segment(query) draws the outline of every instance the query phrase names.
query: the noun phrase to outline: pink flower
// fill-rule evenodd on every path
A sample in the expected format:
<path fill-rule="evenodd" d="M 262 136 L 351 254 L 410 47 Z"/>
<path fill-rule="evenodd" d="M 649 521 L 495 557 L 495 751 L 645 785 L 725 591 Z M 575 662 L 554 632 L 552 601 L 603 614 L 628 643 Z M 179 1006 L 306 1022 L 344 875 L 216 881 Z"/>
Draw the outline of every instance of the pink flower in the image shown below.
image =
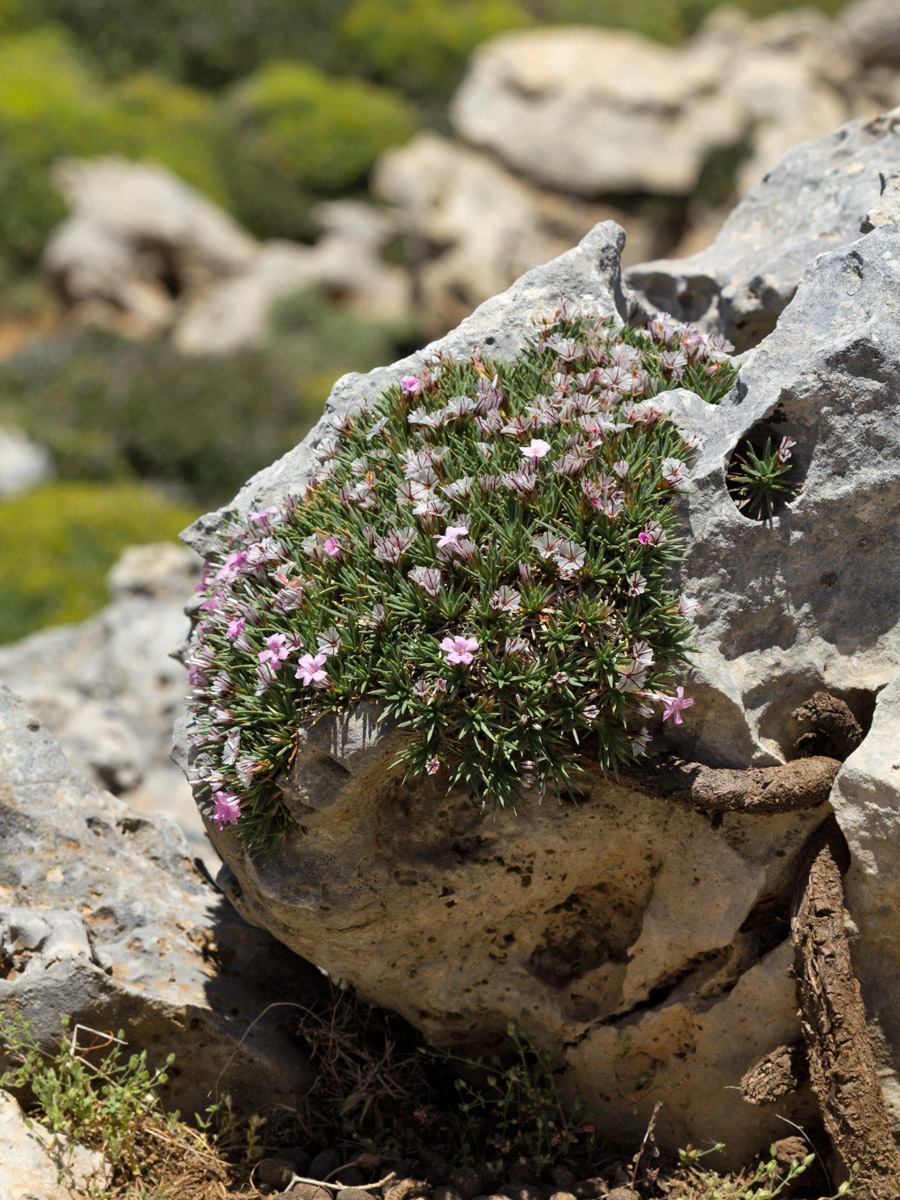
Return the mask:
<path fill-rule="evenodd" d="M 339 556 L 341 551 L 341 541 L 333 536 L 329 536 L 325 541 L 323 545 L 323 549 L 325 553 L 334 558 Z"/>
<path fill-rule="evenodd" d="M 312 685 L 319 686 L 327 679 L 327 672 L 323 669 L 326 661 L 326 653 L 319 653 L 314 656 L 307 654 L 300 657 L 298 661 L 298 666 L 295 676 L 306 686 Z"/>
<path fill-rule="evenodd" d="M 259 653 L 258 658 L 260 663 L 271 663 L 273 671 L 278 671 L 282 662 L 287 658 L 290 652 L 286 636 L 282 634 L 273 634 L 265 640 L 268 649 Z"/>
<path fill-rule="evenodd" d="M 450 545 L 456 545 L 458 538 L 467 536 L 469 531 L 467 526 L 446 526 L 445 533 L 432 535 L 433 539 L 437 540 L 438 548 Z"/>
<path fill-rule="evenodd" d="M 421 381 L 416 376 L 404 375 L 400 381 L 402 389 L 409 394 L 415 394 L 421 389 L 422 385 Z"/>
<path fill-rule="evenodd" d="M 426 765 L 426 771 L 429 775 L 433 775 L 438 772 L 440 764 L 438 758 L 432 758 Z"/>
<path fill-rule="evenodd" d="M 260 650 L 258 657 L 260 662 L 271 662 L 272 671 L 277 671 L 290 652 L 290 648 L 287 643 L 287 637 L 282 634 L 272 634 L 271 637 L 266 637 L 265 643 L 269 650 Z"/>
<path fill-rule="evenodd" d="M 684 688 L 680 686 L 676 689 L 676 697 L 671 697 L 660 694 L 656 697 L 665 705 L 662 721 L 674 715 L 674 722 L 677 726 L 683 723 L 680 711 L 688 708 L 694 704 L 693 698 L 684 698 Z"/>
<path fill-rule="evenodd" d="M 542 439 L 532 439 L 527 447 L 521 447 L 520 451 L 523 456 L 527 458 L 536 459 L 543 458 L 551 449 L 550 444 Z"/>
<path fill-rule="evenodd" d="M 473 661 L 473 652 L 478 649 L 479 644 L 476 638 L 468 638 L 458 635 L 453 638 L 445 637 L 440 644 L 440 648 L 444 653 L 445 660 L 450 664 L 462 664 L 467 665 Z"/>
<path fill-rule="evenodd" d="M 242 617 L 235 617 L 229 624 L 226 630 L 226 636 L 233 639 L 238 637 L 243 632 L 246 622 L 246 618 Z"/>
<path fill-rule="evenodd" d="M 215 807 L 212 820 L 220 830 L 227 824 L 237 824 L 240 816 L 240 809 L 238 797 L 233 794 L 220 791 L 214 793 Z"/>

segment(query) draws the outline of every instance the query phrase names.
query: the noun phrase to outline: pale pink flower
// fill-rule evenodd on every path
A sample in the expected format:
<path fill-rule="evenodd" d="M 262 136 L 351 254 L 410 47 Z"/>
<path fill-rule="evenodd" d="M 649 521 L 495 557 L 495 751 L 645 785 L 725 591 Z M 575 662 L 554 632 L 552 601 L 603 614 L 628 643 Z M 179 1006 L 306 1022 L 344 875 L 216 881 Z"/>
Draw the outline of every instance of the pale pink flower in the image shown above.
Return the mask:
<path fill-rule="evenodd" d="M 287 637 L 283 634 L 274 634 L 266 639 L 267 649 L 257 654 L 260 664 L 270 663 L 273 671 L 278 671 L 282 662 L 287 658 L 290 652 L 290 648 L 287 644 Z"/>
<path fill-rule="evenodd" d="M 339 539 L 333 536 L 329 536 L 325 541 L 323 545 L 323 549 L 330 557 L 335 558 L 339 556 L 341 551 L 341 543 Z"/>
<path fill-rule="evenodd" d="M 440 764 L 438 758 L 432 758 L 426 765 L 426 770 L 427 774 L 432 775 L 436 774 L 439 770 Z"/>
<path fill-rule="evenodd" d="M 437 541 L 439 548 L 451 545 L 456 545 L 458 538 L 467 536 L 469 531 L 468 526 L 454 526 L 450 525 L 445 528 L 445 533 L 432 535 L 433 539 Z"/>
<path fill-rule="evenodd" d="M 786 435 L 782 440 L 776 453 L 777 462 L 781 465 L 787 464 L 791 457 L 791 449 L 798 443 Z"/>
<path fill-rule="evenodd" d="M 298 666 L 295 676 L 306 686 L 321 686 L 327 679 L 327 672 L 323 669 L 326 661 L 326 654 L 321 652 L 314 656 L 307 653 L 298 659 Z"/>
<path fill-rule="evenodd" d="M 409 394 L 415 394 L 421 389 L 422 385 L 421 381 L 416 376 L 404 375 L 400 381 L 402 389 Z"/>
<path fill-rule="evenodd" d="M 243 632 L 246 622 L 246 618 L 242 617 L 235 617 L 229 624 L 226 630 L 226 636 L 232 639 L 237 638 Z"/>
<path fill-rule="evenodd" d="M 681 711 L 688 708 L 694 704 L 694 699 L 684 697 L 684 689 L 680 685 L 676 690 L 676 697 L 670 697 L 658 693 L 656 698 L 665 706 L 662 719 L 667 720 L 670 716 L 674 716 L 674 723 L 678 725 L 682 724 Z"/>
<path fill-rule="evenodd" d="M 480 647 L 476 637 L 468 638 L 458 635 L 452 638 L 446 637 L 440 642 L 440 648 L 444 653 L 445 660 L 450 664 L 460 664 L 467 665 L 473 661 L 473 654 Z"/>
<path fill-rule="evenodd" d="M 212 820 L 220 831 L 227 824 L 237 824 L 240 816 L 240 808 L 238 796 L 222 791 L 214 793 L 215 807 Z"/>
<path fill-rule="evenodd" d="M 532 439 L 528 446 L 520 448 L 520 452 L 524 457 L 534 459 L 543 458 L 551 449 L 550 444 L 542 439 Z"/>

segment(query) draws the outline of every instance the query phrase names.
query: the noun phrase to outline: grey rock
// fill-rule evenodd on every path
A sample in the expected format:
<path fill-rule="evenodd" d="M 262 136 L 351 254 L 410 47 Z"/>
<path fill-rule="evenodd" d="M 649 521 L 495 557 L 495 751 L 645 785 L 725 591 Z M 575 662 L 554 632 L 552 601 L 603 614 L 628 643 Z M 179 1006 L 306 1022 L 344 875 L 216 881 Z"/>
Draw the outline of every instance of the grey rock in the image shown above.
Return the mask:
<path fill-rule="evenodd" d="M 0 497 L 9 497 L 26 492 L 54 476 L 54 465 L 49 451 L 29 439 L 18 430 L 0 427 Z"/>
<path fill-rule="evenodd" d="M 239 1109 L 280 1096 L 289 1103 L 312 1082 L 308 1062 L 296 1048 L 283 1009 L 268 1012 L 270 1003 L 311 997 L 321 977 L 276 942 L 245 926 L 219 895 L 190 872 L 186 845 L 174 825 L 137 814 L 110 794 L 97 790 L 73 770 L 55 741 L 19 699 L 0 686 L 0 1011 L 26 1012 L 42 1045 L 57 1043 L 62 1015 L 95 1029 L 123 1030 L 133 1050 L 147 1049 L 151 1062 L 159 1063 L 171 1050 L 177 1057 L 166 1092 L 169 1103 L 187 1113 L 204 1110 L 213 1091 L 230 1090 Z"/>
<path fill-rule="evenodd" d="M 60 742 L 73 764 L 101 787 L 123 797 L 143 812 L 161 813 L 180 824 L 195 854 L 204 858 L 213 872 L 218 869 L 218 858 L 208 843 L 188 786 L 170 760 L 173 721 L 182 706 L 187 684 L 184 668 L 171 658 L 171 650 L 186 637 L 189 626 L 182 609 L 199 577 L 199 562 L 192 553 L 170 542 L 127 548 L 109 574 L 112 603 L 99 614 L 77 625 L 44 630 L 17 643 L 0 646 L 0 681 L 24 697 L 37 717 Z"/>
<path fill-rule="evenodd" d="M 805 268 L 820 254 L 857 240 L 864 217 L 881 201 L 880 172 L 900 168 L 900 108 L 876 118 L 855 120 L 816 142 L 795 147 L 731 213 L 710 248 L 685 259 L 662 259 L 629 269 L 625 276 L 627 285 L 648 310 L 663 310 L 729 338 L 740 352 L 753 346 L 773 330 L 777 318 L 792 298 Z"/>
<path fill-rule="evenodd" d="M 451 106 L 451 120 L 460 138 L 493 154 L 512 169 L 561 192 L 592 197 L 612 192 L 690 193 L 698 179 L 703 160 L 711 148 L 738 142 L 742 131 L 742 111 L 721 88 L 725 67 L 722 55 L 676 51 L 628 32 L 574 26 L 504 34 L 478 47 Z M 601 66 L 615 62 L 614 71 Z"/>
<path fill-rule="evenodd" d="M 3 1148 L 3 1165 L 0 1180 L 0 1200 L 75 1200 L 75 1196 L 84 1196 L 88 1189 L 102 1190 L 107 1186 L 112 1172 L 102 1155 L 52 1133 L 38 1121 L 28 1124 L 17 1102 L 9 1092 L 0 1090 L 0 1144 Z"/>
<path fill-rule="evenodd" d="M 892 68 L 900 68 L 900 13 L 893 0 L 858 0 L 842 10 L 839 20 L 855 52 L 865 63 L 882 64 Z"/>

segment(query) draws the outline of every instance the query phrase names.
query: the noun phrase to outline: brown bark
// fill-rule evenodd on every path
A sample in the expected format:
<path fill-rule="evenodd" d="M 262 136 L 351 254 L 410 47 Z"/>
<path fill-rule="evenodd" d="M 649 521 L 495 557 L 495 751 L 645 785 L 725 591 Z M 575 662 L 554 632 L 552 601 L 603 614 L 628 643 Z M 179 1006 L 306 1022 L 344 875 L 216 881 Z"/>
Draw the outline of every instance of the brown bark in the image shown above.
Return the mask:
<path fill-rule="evenodd" d="M 741 1096 L 747 1102 L 756 1106 L 761 1106 L 772 1103 L 797 1090 L 809 1077 L 806 1048 L 798 1042 L 777 1047 L 762 1059 L 742 1077 L 740 1086 Z"/>
<path fill-rule="evenodd" d="M 819 691 L 791 714 L 794 719 L 812 725 L 812 729 L 800 735 L 795 744 L 796 752 L 804 756 L 824 755 L 844 761 L 863 741 L 864 731 L 845 702 L 825 691 Z"/>
<path fill-rule="evenodd" d="M 860 1165 L 853 1192 L 857 1200 L 896 1200 L 900 1193 L 900 1153 L 892 1136 L 867 1027 L 859 986 L 854 975 L 844 925 L 842 869 L 847 865 L 846 845 L 833 818 L 829 818 L 812 836 L 802 859 L 792 913 L 792 931 L 802 1028 L 807 1046 L 811 1086 L 820 1106 L 827 1131 L 846 1174 L 857 1161 Z"/>
<path fill-rule="evenodd" d="M 816 807 L 828 799 L 834 779 L 841 764 L 832 758 L 810 757 L 774 766 L 743 769 L 720 769 L 683 761 L 673 756 L 661 756 L 627 773 L 639 779 L 642 786 L 668 800 L 713 812 L 736 812 L 748 814 L 769 814 Z"/>

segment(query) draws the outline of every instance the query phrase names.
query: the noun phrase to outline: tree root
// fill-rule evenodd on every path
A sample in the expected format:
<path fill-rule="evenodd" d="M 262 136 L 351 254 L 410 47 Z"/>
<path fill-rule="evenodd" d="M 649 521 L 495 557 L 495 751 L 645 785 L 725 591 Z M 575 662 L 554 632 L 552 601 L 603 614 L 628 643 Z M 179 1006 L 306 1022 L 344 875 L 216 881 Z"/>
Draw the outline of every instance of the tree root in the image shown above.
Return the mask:
<path fill-rule="evenodd" d="M 687 762 L 674 756 L 661 756 L 646 762 L 636 773 L 633 768 L 628 774 L 637 776 L 642 786 L 668 800 L 712 812 L 731 812 L 759 815 L 787 812 L 816 807 L 828 799 L 835 777 L 841 765 L 837 760 L 818 756 L 800 759 L 785 764 L 741 770 L 712 768 L 701 764 Z"/>
<path fill-rule="evenodd" d="M 826 1129 L 848 1178 L 854 1163 L 860 1163 L 853 1194 L 863 1200 L 896 1200 L 900 1193 L 900 1153 L 892 1135 L 866 1024 L 859 985 L 853 972 L 844 924 L 842 869 L 849 865 L 846 844 L 832 816 L 811 836 L 803 854 L 792 911 L 792 932 L 801 1023 L 807 1050 L 811 1086 L 820 1106 Z"/>

